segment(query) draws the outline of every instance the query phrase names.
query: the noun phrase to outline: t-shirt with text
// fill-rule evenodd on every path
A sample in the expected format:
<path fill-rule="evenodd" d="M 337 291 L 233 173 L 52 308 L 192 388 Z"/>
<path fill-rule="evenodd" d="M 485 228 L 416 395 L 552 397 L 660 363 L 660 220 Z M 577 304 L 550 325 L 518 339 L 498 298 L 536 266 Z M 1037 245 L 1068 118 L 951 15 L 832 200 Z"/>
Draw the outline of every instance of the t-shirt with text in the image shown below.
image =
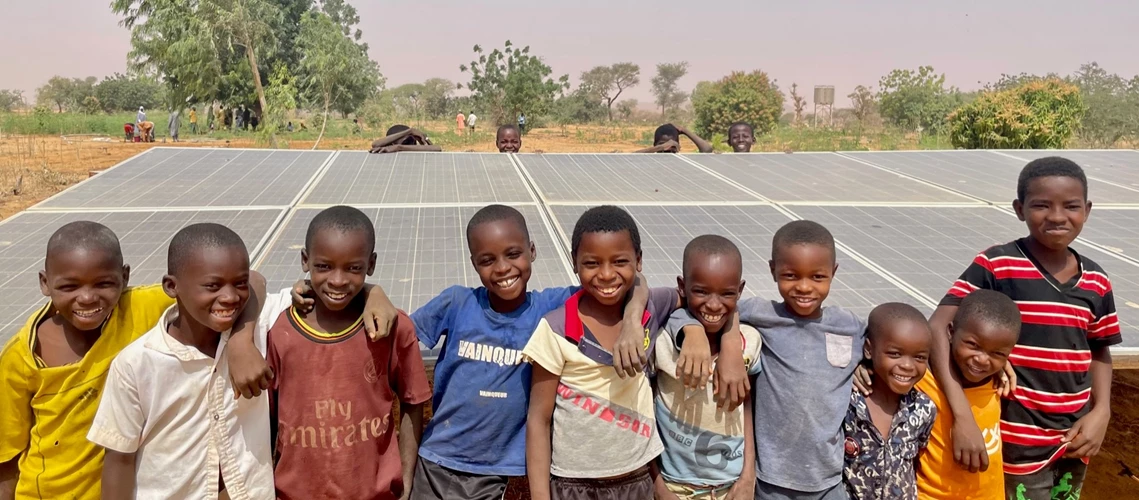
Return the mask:
<path fill-rule="evenodd" d="M 918 498 L 930 500 L 1004 500 L 1004 480 L 1000 428 L 1000 399 L 995 388 L 989 383 L 963 389 L 970 404 L 972 414 L 982 432 L 989 460 L 988 470 L 974 473 L 960 467 L 954 460 L 952 441 L 953 416 L 947 400 L 931 371 L 926 374 L 915 387 L 926 394 L 935 405 L 938 411 L 925 451 L 920 456 L 920 464 L 917 471 Z"/>

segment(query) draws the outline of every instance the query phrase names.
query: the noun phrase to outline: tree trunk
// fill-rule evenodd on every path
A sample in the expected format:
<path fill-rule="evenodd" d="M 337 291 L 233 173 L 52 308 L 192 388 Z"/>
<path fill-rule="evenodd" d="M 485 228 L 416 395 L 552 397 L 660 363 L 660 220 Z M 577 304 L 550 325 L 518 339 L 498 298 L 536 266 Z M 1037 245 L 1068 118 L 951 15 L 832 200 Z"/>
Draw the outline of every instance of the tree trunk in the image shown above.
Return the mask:
<path fill-rule="evenodd" d="M 608 121 L 611 122 L 613 121 L 612 112 L 612 101 L 607 102 L 607 109 Z"/>
<path fill-rule="evenodd" d="M 325 91 L 324 100 L 324 110 L 323 114 L 322 127 L 317 139 L 312 148 L 312 150 L 316 150 L 322 138 L 326 128 L 329 113 L 330 101 L 330 93 Z"/>
<path fill-rule="evenodd" d="M 273 125 L 265 123 L 265 115 L 268 111 L 268 108 L 264 89 L 261 83 L 260 77 L 254 45 L 251 41 L 247 41 L 246 47 L 246 51 L 251 67 L 256 93 L 257 93 L 262 112 L 261 125 L 270 127 L 269 133 L 270 135 L 270 147 L 277 150 L 278 146 L 275 135 L 275 130 L 272 129 Z"/>

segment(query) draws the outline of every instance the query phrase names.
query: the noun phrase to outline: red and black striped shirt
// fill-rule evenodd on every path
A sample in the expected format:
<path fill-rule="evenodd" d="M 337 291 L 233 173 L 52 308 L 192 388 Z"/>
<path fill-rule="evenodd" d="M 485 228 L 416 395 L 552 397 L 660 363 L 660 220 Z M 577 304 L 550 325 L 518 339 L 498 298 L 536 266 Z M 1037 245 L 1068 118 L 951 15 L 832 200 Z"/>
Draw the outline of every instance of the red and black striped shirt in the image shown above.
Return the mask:
<path fill-rule="evenodd" d="M 1001 422 L 1005 473 L 1020 475 L 1036 473 L 1063 455 L 1067 448 L 1060 441 L 1076 421 L 1090 411 L 1092 351 L 1120 343 L 1122 339 L 1111 285 L 1107 275 L 1098 264 L 1070 249 L 1076 255 L 1080 268 L 1076 276 L 1066 283 L 1060 283 L 1044 270 L 1028 251 L 1023 239 L 990 248 L 979 254 L 941 300 L 942 305 L 957 306 L 972 290 L 989 289 L 1003 293 L 1015 301 L 1022 315 L 1022 327 L 1019 339 L 1009 358 L 1018 379 L 1014 395 L 1002 401 Z"/>

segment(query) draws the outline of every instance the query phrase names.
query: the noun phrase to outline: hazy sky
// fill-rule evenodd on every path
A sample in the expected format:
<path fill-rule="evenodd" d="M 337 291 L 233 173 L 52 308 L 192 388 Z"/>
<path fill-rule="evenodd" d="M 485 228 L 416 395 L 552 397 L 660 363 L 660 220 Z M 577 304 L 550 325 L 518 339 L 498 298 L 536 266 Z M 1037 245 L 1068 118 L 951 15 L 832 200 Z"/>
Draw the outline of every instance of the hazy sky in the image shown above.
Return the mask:
<path fill-rule="evenodd" d="M 630 61 L 642 66 L 642 83 L 628 95 L 649 103 L 649 83 L 658 62 L 689 61 L 691 70 L 681 85 L 689 90 L 699 81 L 716 79 L 733 70 L 763 69 L 786 91 L 793 81 L 806 89 L 823 84 L 835 85 L 839 107 L 850 104 L 844 96 L 857 84 L 873 85 L 891 69 L 932 65 L 954 85 L 970 90 L 998 78 L 1001 73 L 1070 73 L 1092 59 L 1110 71 L 1129 77 L 1139 72 L 1139 2 L 1092 0 L 1078 2 L 1049 0 L 959 0 L 952 2 L 920 0 L 803 1 L 731 0 L 698 1 L 588 0 L 557 2 L 549 0 L 434 0 L 401 2 L 353 0 L 362 18 L 361 29 L 390 86 L 437 77 L 465 81 L 457 66 L 470 61 L 473 44 L 499 48 L 505 39 L 532 47 L 559 75 L 568 73 L 573 79 L 594 65 Z M 20 88 L 31 101 L 35 89 L 55 73 L 69 77 L 102 76 L 125 70 L 130 35 L 108 8 L 109 0 L 0 0 L 0 48 L 0 88 Z"/>

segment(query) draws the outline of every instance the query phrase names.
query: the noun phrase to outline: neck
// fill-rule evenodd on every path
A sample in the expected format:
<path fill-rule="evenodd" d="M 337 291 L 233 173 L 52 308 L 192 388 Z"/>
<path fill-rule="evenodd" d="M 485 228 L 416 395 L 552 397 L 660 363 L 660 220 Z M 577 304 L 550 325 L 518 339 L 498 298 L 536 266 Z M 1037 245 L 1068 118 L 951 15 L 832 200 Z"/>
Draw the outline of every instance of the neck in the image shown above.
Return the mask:
<path fill-rule="evenodd" d="M 1039 262 L 1046 267 L 1062 266 L 1066 264 L 1069 254 L 1068 248 L 1058 249 L 1052 249 L 1045 246 L 1031 236 L 1025 239 L 1027 249 L 1032 256 Z"/>
<path fill-rule="evenodd" d="M 310 315 L 317 324 L 309 326 L 318 326 L 326 330 L 332 331 L 339 330 L 346 327 L 360 317 L 364 309 L 364 299 L 361 294 L 357 294 L 350 302 L 347 306 L 340 310 L 334 310 L 330 309 L 319 299 L 315 301 L 314 307 Z"/>
<path fill-rule="evenodd" d="M 981 381 L 974 383 L 965 378 L 957 364 L 951 362 L 951 374 L 955 381 L 964 389 L 978 387 L 987 384 L 991 384 L 993 380 L 992 376 L 986 378 Z"/>
<path fill-rule="evenodd" d="M 821 318 L 822 314 L 822 307 L 817 308 L 812 314 L 804 316 L 797 313 L 784 301 L 782 304 L 785 311 L 791 316 L 796 318 L 809 319 L 817 319 Z"/>
<path fill-rule="evenodd" d="M 624 306 L 628 296 L 624 297 L 621 301 L 613 305 L 604 305 L 597 301 L 590 294 L 584 294 L 579 303 L 579 310 L 586 313 L 600 322 L 608 324 L 615 324 L 623 319 Z"/>
<path fill-rule="evenodd" d="M 168 326 L 167 333 L 184 345 L 196 348 L 200 351 L 212 357 L 220 341 L 220 333 L 211 329 L 192 319 L 179 304 L 179 316 Z"/>
<path fill-rule="evenodd" d="M 101 326 L 91 330 L 81 330 L 75 327 L 70 323 L 65 320 L 62 316 L 58 314 L 48 320 L 59 324 L 65 337 L 75 339 L 83 339 L 90 344 L 99 338 L 101 334 Z"/>
<path fill-rule="evenodd" d="M 506 300 L 501 298 L 496 295 L 488 293 L 488 299 L 491 309 L 499 313 L 510 313 L 520 308 L 526 302 L 528 293 L 525 289 L 518 297 L 514 298 L 516 299 Z"/>
<path fill-rule="evenodd" d="M 878 403 L 880 407 L 892 414 L 897 410 L 900 404 L 900 395 L 896 393 L 888 387 L 886 383 L 880 381 L 881 377 L 875 376 L 871 386 L 873 393 L 868 397 Z"/>

